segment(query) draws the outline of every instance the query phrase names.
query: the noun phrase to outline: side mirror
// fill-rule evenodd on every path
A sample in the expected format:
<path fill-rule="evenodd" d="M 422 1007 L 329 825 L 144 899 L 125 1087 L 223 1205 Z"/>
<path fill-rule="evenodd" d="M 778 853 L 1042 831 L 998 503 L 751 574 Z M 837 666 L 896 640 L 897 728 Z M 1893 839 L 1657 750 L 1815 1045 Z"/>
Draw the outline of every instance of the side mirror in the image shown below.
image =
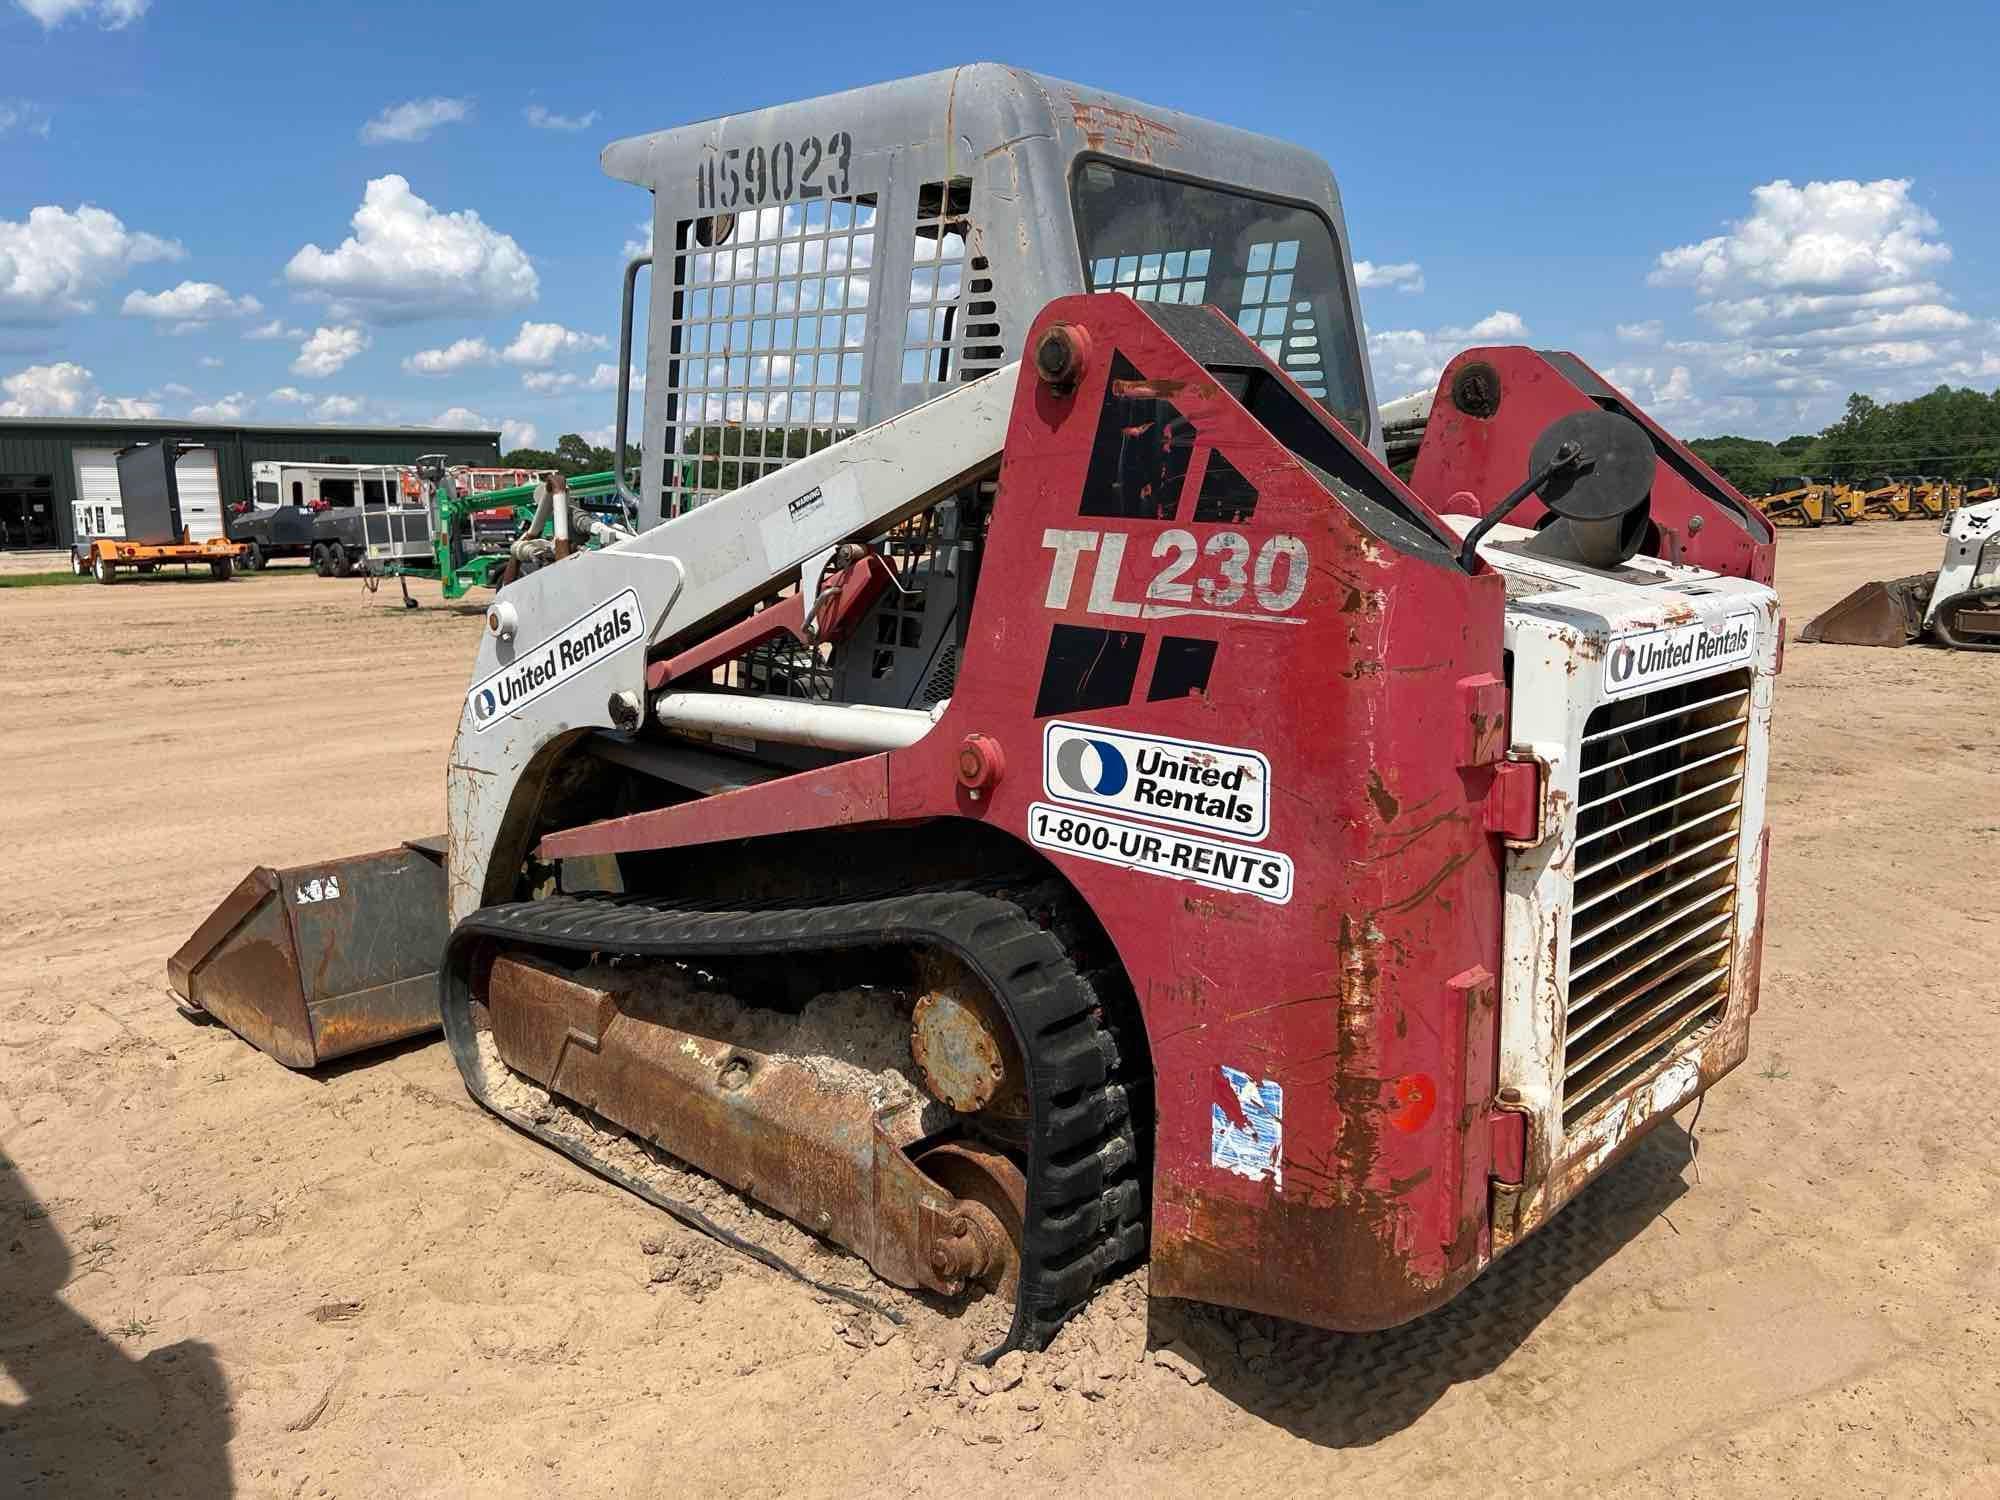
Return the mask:
<path fill-rule="evenodd" d="M 1568 442 L 1578 444 L 1584 457 L 1576 464 L 1558 469 L 1539 487 L 1539 499 L 1558 519 L 1542 529 L 1526 550 L 1537 554 L 1607 569 L 1619 566 L 1635 554 L 1643 543 L 1650 511 L 1650 495 L 1658 460 L 1650 439 L 1638 424 L 1618 413 L 1595 409 L 1572 413 L 1550 424 L 1533 446 L 1530 473 L 1540 472 Z"/>
<path fill-rule="evenodd" d="M 1639 425 L 1623 415 L 1594 408 L 1565 415 L 1550 424 L 1535 442 L 1524 482 L 1484 516 L 1463 538 L 1459 562 L 1469 571 L 1474 565 L 1478 542 L 1523 500 L 1535 494 L 1555 517 L 1526 547 L 1530 552 L 1600 567 L 1615 567 L 1633 555 L 1644 538 L 1657 459 L 1649 437 Z"/>

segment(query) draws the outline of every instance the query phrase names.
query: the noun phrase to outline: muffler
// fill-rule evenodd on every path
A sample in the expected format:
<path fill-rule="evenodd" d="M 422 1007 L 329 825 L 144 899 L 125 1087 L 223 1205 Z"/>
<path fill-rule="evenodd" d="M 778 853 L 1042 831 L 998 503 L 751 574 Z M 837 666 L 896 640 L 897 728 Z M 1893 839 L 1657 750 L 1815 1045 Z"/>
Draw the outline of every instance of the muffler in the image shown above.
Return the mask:
<path fill-rule="evenodd" d="M 169 985 L 187 1009 L 208 1014 L 290 1068 L 309 1069 L 327 1061 L 438 1028 L 437 970 L 447 935 L 444 839 L 408 841 L 398 848 L 287 869 L 256 868 L 229 894 L 167 963 Z"/>

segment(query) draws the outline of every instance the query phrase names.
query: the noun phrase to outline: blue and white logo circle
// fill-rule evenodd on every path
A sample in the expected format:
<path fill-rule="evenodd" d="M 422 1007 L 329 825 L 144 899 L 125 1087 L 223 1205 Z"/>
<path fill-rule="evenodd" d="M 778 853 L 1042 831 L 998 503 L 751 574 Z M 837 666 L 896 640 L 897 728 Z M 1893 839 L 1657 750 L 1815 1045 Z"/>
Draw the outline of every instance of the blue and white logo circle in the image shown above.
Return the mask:
<path fill-rule="evenodd" d="M 482 722 L 491 718 L 497 709 L 497 698 L 492 688 L 483 688 L 475 695 L 474 708 L 476 717 Z"/>
<path fill-rule="evenodd" d="M 1114 745 L 1103 739 L 1067 738 L 1058 745 L 1055 756 L 1055 768 L 1058 779 L 1073 792 L 1086 795 L 1115 796 L 1124 789 L 1129 779 L 1129 766 L 1124 754 Z"/>

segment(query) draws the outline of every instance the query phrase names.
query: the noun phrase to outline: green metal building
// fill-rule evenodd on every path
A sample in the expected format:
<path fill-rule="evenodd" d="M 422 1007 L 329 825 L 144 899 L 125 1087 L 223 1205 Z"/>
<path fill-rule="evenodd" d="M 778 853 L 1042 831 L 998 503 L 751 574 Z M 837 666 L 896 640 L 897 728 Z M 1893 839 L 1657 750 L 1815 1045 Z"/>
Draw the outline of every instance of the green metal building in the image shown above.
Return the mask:
<path fill-rule="evenodd" d="M 340 427 L 78 419 L 0 418 L 0 548 L 67 547 L 74 539 L 74 508 L 121 447 L 166 438 L 211 446 L 216 452 L 216 474 L 224 509 L 251 496 L 250 465 L 266 459 L 312 463 L 410 463 L 423 454 L 442 453 L 453 463 L 496 466 L 501 452 L 499 432 L 397 427 Z"/>

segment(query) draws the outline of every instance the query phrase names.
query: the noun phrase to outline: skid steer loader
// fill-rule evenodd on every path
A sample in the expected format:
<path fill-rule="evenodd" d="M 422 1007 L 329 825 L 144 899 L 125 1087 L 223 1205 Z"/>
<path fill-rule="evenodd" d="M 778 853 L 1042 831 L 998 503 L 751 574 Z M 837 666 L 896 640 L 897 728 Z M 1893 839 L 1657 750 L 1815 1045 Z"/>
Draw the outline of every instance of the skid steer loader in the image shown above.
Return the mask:
<path fill-rule="evenodd" d="M 1900 521 L 1909 519 L 1912 514 L 1908 482 L 1888 476 L 1877 476 L 1862 481 L 1855 487 L 1858 495 L 1862 519 Z"/>
<path fill-rule="evenodd" d="M 1942 520 L 1947 514 L 1950 508 L 1947 495 L 1947 486 L 1943 480 L 1929 476 L 1921 476 L 1910 480 L 1910 498 L 1912 514 Z"/>
<path fill-rule="evenodd" d="M 1948 514 L 1941 528 L 1946 539 L 1940 570 L 1898 579 L 1865 583 L 1809 622 L 1799 633 L 1800 641 L 1858 645 L 1901 646 L 1926 638 L 1956 650 L 2000 651 L 2000 498 L 1963 504 Z"/>
<path fill-rule="evenodd" d="M 1745 500 L 1572 354 L 1482 347 L 1451 362 L 1428 409 L 1411 487 L 1385 467 L 1340 200 L 1326 165 L 1301 149 L 1050 78 L 984 64 L 616 142 L 606 170 L 654 195 L 640 534 L 521 577 L 494 599 L 449 760 L 444 925 L 403 954 L 408 975 L 436 974 L 445 1036 L 470 1092 L 505 1120 L 699 1226 L 597 1131 L 648 1142 L 863 1256 L 886 1281 L 950 1298 L 990 1288 L 1012 1299 L 1006 1345 L 1042 1346 L 1103 1277 L 1149 1254 L 1153 1289 L 1343 1329 L 1383 1328 L 1437 1307 L 1746 1054 L 1761 954 L 1769 709 L 1780 638 L 1770 527 Z M 321 955 L 270 950 L 339 930 L 282 918 L 380 894 L 375 870 L 352 861 L 308 903 L 311 872 L 276 874 L 178 954 L 173 977 L 190 1005 L 264 984 L 276 1009 Z M 801 1045 L 833 990 L 896 1056 Z M 620 368 L 630 369 L 641 258 L 628 267 Z M 295 1005 L 324 1023 L 337 996 Z"/>
<path fill-rule="evenodd" d="M 1851 524 L 1853 518 L 1835 503 L 1834 487 L 1805 476 L 1784 476 L 1773 481 L 1771 491 L 1753 503 L 1775 525 L 1817 528 L 1830 521 L 1835 524 Z"/>

